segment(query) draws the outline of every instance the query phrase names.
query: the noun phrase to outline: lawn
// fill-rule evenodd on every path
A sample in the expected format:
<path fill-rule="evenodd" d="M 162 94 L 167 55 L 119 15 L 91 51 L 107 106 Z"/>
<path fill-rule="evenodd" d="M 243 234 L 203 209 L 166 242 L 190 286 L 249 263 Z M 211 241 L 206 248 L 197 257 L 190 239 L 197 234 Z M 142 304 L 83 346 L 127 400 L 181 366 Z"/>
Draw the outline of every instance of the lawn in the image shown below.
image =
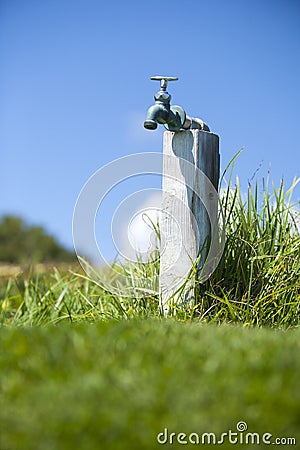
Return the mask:
<path fill-rule="evenodd" d="M 156 436 L 167 428 L 168 433 L 196 433 L 202 438 L 203 433 L 215 433 L 218 439 L 225 431 L 237 432 L 237 424 L 242 421 L 247 423 L 248 431 L 237 433 L 240 440 L 248 433 L 272 434 L 271 443 L 277 438 L 296 438 L 300 442 L 299 426 L 300 420 L 300 330 L 278 331 L 227 325 L 220 326 L 195 323 L 181 323 L 174 320 L 134 320 L 116 322 L 39 327 L 2 329 L 0 333 L 1 404 L 0 417 L 1 429 L 0 450 L 149 449 L 160 447 Z M 182 444 L 176 443 L 166 446 L 180 449 Z M 226 439 L 223 448 L 232 448 Z M 249 448 L 247 444 L 239 444 L 238 448 Z"/>

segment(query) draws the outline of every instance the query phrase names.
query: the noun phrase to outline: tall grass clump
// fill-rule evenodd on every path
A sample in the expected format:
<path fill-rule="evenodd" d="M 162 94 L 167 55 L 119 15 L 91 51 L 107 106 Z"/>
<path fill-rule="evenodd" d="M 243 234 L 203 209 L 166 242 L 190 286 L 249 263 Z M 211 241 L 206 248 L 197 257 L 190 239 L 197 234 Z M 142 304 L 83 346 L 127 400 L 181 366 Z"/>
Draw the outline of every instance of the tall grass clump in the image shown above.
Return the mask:
<path fill-rule="evenodd" d="M 22 273 L 15 277 L 5 278 L 0 279 L 0 326 L 11 325 L 29 325 L 56 324 L 62 322 L 74 323 L 84 321 L 92 322 L 112 320 L 160 317 L 158 291 L 159 259 L 152 255 L 147 263 L 140 262 L 124 264 L 114 263 L 110 270 L 97 270 L 84 261 L 85 273 L 80 266 L 68 271 L 54 268 L 43 273 Z"/>
<path fill-rule="evenodd" d="M 247 194 L 243 194 L 237 177 L 234 188 L 230 182 L 222 192 L 221 199 L 222 207 L 225 215 L 226 231 L 226 239 L 224 252 L 218 268 L 207 282 L 197 285 L 194 312 L 199 316 L 209 321 L 221 321 L 240 322 L 253 325 L 281 326 L 283 327 L 299 325 L 300 299 L 300 245 L 299 222 L 299 209 L 292 202 L 293 191 L 300 180 L 295 180 L 286 191 L 283 180 L 277 189 L 274 185 L 270 188 L 269 178 L 260 185 L 256 182 L 253 187 L 249 182 Z"/>

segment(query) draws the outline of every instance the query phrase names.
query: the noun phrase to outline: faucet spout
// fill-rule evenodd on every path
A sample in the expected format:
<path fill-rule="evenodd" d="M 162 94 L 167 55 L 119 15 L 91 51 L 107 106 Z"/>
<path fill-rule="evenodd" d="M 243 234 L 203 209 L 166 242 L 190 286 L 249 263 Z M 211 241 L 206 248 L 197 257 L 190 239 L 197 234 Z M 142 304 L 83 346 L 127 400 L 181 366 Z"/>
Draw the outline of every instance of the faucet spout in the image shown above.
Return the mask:
<path fill-rule="evenodd" d="M 158 127 L 157 126 L 158 123 L 163 124 L 167 123 L 168 119 L 168 116 L 170 112 L 162 102 L 157 102 L 149 108 L 147 112 L 146 119 L 144 122 L 144 127 L 147 129 L 154 130 Z"/>
<path fill-rule="evenodd" d="M 157 124 L 161 124 L 165 125 L 169 129 L 175 130 L 179 130 L 182 126 L 184 122 L 180 116 L 177 111 L 173 111 L 170 107 L 168 103 L 160 101 L 156 101 L 154 105 L 151 106 L 148 110 L 145 122 L 144 123 L 144 127 L 148 129 L 153 130 L 157 128 Z"/>

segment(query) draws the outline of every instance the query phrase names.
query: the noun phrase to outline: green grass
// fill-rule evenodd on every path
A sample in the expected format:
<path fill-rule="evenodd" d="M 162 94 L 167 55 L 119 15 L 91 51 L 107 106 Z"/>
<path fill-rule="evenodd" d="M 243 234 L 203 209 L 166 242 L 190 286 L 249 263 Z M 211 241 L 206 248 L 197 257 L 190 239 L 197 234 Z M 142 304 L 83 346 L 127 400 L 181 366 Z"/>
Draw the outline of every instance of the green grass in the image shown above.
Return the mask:
<path fill-rule="evenodd" d="M 41 450 L 150 449 L 157 448 L 156 435 L 167 427 L 170 433 L 213 432 L 219 436 L 230 429 L 234 432 L 239 421 L 248 423 L 248 432 L 271 433 L 274 437 L 296 437 L 299 446 L 300 400 L 300 330 L 278 331 L 267 329 L 253 329 L 227 325 L 220 326 L 179 323 L 173 320 L 145 320 L 56 326 L 2 329 L 0 333 L 0 365 L 1 377 L 0 400 L 0 450 Z M 232 448 L 227 442 L 222 448 Z M 171 448 L 182 448 L 178 443 Z M 250 448 L 248 444 L 237 448 Z"/>
<path fill-rule="evenodd" d="M 158 447 L 156 436 L 166 428 L 172 433 L 225 433 L 229 430 L 235 432 L 238 421 L 247 421 L 249 433 L 271 433 L 274 438 L 296 438 L 299 446 L 300 400 L 300 333 L 300 235 L 295 223 L 296 213 L 291 199 L 296 182 L 285 190 L 283 183 L 277 188 L 270 189 L 267 182 L 261 186 L 249 186 L 247 195 L 243 195 L 237 181 L 233 188 L 230 182 L 222 196 L 226 225 L 226 242 L 223 256 L 216 271 L 204 284 L 197 281 L 197 271 L 192 271 L 185 283 L 195 282 L 194 295 L 190 303 L 173 304 L 168 317 L 162 317 L 157 290 L 159 259 L 154 257 L 146 264 L 115 265 L 114 270 L 87 274 L 77 268 L 48 270 L 44 273 L 29 272 L 0 279 L 0 450 L 43 450 L 150 449 Z M 103 279 L 111 289 L 103 289 Z M 182 448 L 176 443 L 167 448 Z M 228 441 L 222 448 L 232 448 Z M 242 443 L 238 448 L 250 448 Z"/>
<path fill-rule="evenodd" d="M 224 253 L 221 262 L 212 277 L 205 283 L 199 286 L 196 304 L 200 315 L 206 316 L 207 320 L 214 320 L 240 322 L 253 325 L 277 326 L 293 326 L 299 324 L 300 301 L 300 234 L 296 224 L 299 219 L 299 205 L 292 204 L 292 196 L 294 189 L 300 180 L 294 181 L 291 187 L 285 192 L 283 181 L 278 188 L 273 187 L 273 191 L 269 192 L 268 182 L 263 187 L 263 191 L 260 195 L 258 184 L 248 187 L 247 198 L 244 202 L 238 181 L 234 190 L 228 186 L 223 199 L 223 205 L 226 217 L 226 240 Z"/>
<path fill-rule="evenodd" d="M 179 320 L 193 320 L 217 323 L 241 323 L 251 325 L 288 328 L 300 325 L 300 234 L 294 221 L 300 216 L 292 202 L 292 195 L 298 180 L 286 191 L 282 182 L 278 188 L 270 190 L 268 181 L 263 184 L 259 193 L 259 185 L 249 186 L 247 195 L 243 196 L 237 180 L 234 188 L 230 182 L 222 195 L 222 206 L 225 213 L 226 233 L 225 249 L 219 265 L 211 277 L 204 283 L 197 283 L 197 271 L 192 272 L 186 282 L 195 281 L 195 290 L 193 300 L 188 304 L 175 304 L 169 315 Z M 32 275 L 21 275 L 15 278 L 3 279 L 0 283 L 0 324 L 5 325 L 28 325 L 54 323 L 65 321 L 69 322 L 140 318 L 161 318 L 157 284 L 159 272 L 159 258 L 154 254 L 152 259 L 147 263 L 138 262 L 134 264 L 120 265 L 116 264 L 111 272 L 91 270 L 89 275 L 55 270 L 51 273 Z M 106 289 L 102 288 L 104 278 Z"/>

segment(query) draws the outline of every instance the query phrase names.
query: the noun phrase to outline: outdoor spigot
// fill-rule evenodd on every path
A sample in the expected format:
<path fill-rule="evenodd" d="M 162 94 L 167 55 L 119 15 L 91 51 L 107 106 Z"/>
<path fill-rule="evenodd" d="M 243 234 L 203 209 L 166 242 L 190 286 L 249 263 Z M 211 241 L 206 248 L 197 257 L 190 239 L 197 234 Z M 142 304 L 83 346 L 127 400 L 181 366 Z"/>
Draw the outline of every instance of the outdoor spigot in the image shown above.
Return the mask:
<path fill-rule="evenodd" d="M 153 80 L 160 81 L 160 90 L 154 95 L 155 104 L 151 106 L 148 110 L 146 119 L 143 126 L 148 129 L 153 130 L 157 128 L 157 124 L 163 124 L 166 129 L 170 131 L 178 131 L 181 129 L 200 129 L 205 131 L 209 131 L 208 127 L 201 119 L 193 118 L 187 116 L 184 109 L 179 106 L 170 106 L 171 95 L 166 90 L 168 82 L 178 80 L 178 77 L 155 76 L 150 78 Z"/>

